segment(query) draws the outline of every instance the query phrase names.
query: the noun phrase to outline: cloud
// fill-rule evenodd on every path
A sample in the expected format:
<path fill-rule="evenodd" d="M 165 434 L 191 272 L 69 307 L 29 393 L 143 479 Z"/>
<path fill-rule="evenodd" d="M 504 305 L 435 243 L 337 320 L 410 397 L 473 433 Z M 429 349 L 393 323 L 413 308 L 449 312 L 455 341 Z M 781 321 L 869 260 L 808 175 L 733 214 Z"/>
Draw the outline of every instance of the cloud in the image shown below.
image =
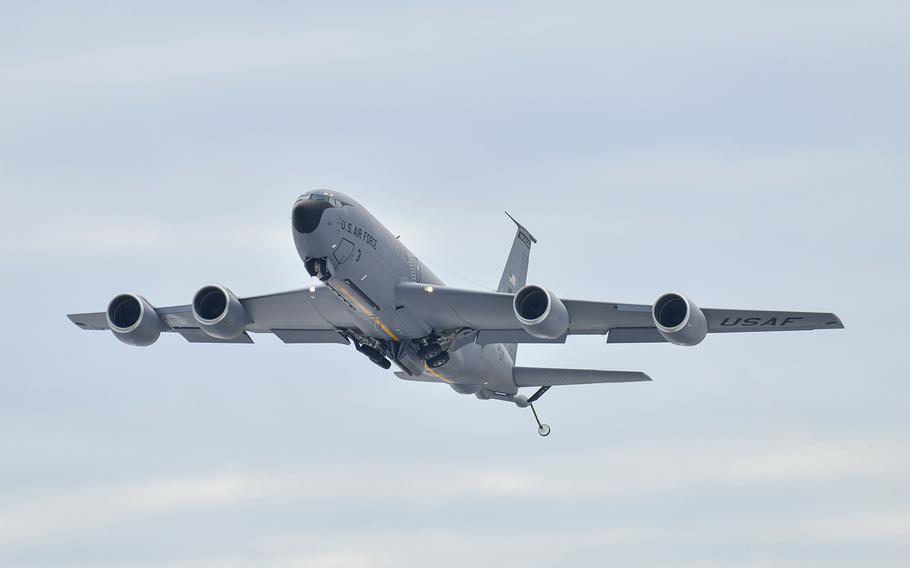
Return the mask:
<path fill-rule="evenodd" d="M 3 192 L 6 207 L 15 213 L 0 229 L 5 238 L 0 239 L 0 260 L 50 255 L 90 255 L 111 252 L 150 252 L 171 253 L 218 248 L 247 254 L 265 250 L 290 250 L 290 233 L 287 208 L 296 195 L 294 191 L 274 192 L 282 198 L 270 202 L 282 207 L 252 215 L 243 205 L 245 189 L 219 180 L 176 182 L 169 192 L 152 200 L 147 197 L 156 193 L 150 187 L 135 191 L 134 195 L 113 200 L 105 193 L 75 191 L 50 198 L 42 191 Z M 632 150 L 613 156 L 581 156 L 534 165 L 502 183 L 513 185 L 532 183 L 534 179 L 561 179 L 571 185 L 584 185 L 585 180 L 598 179 L 600 186 L 634 188 L 642 197 L 624 196 L 634 205 L 637 199 L 650 199 L 648 190 L 670 195 L 686 190 L 689 200 L 699 204 L 727 195 L 733 189 L 740 193 L 752 191 L 759 201 L 775 197 L 812 203 L 818 200 L 847 199 L 857 184 L 894 165 L 900 151 L 847 143 L 838 147 L 785 149 L 735 159 L 675 148 Z M 633 234 L 644 221 L 654 225 L 654 235 L 636 235 L 636 240 L 701 231 L 712 236 L 717 227 L 709 224 L 692 224 L 674 209 L 665 211 L 658 206 L 636 209 L 612 220 L 607 230 L 619 236 Z M 413 236 L 421 232 L 414 227 L 421 222 L 396 209 L 397 219 L 381 219 L 394 231 Z M 873 201 L 855 204 L 855 213 L 889 217 L 897 214 L 897 210 L 879 211 Z M 210 199 L 231 192 L 215 216 L 201 214 Z M 475 207 L 470 200 L 452 201 L 449 206 L 468 216 Z M 798 207 L 779 212 L 780 216 L 799 215 Z M 395 200 L 412 198 L 395 191 Z M 414 239 L 415 252 L 426 245 Z M 885 225 L 875 230 L 893 229 L 895 225 Z M 275 183 L 280 187 L 292 185 L 287 181 Z M 195 189 L 196 197 L 182 197 Z M 9 179 L 4 185 L 11 187 L 15 184 Z"/>
<path fill-rule="evenodd" d="M 906 100 L 907 6 L 903 3 L 513 3 L 418 6 L 410 3 L 235 8 L 172 4 L 18 7 L 0 21 L 0 185 L 4 214 L 0 242 L 7 297 L 3 387 L 0 399 L 0 564 L 13 566 L 328 567 L 511 565 L 791 566 L 907 563 L 910 502 L 905 397 L 894 314 L 905 295 Z M 128 350 L 111 338 L 85 337 L 61 315 L 87 303 L 102 307 L 113 286 L 185 303 L 195 283 L 217 281 L 253 293 L 304 285 L 307 277 L 294 253 L 287 216 L 297 193 L 324 182 L 355 194 L 416 252 L 485 281 L 498 275 L 514 229 L 500 212 L 506 207 L 540 237 L 531 277 L 569 296 L 634 300 L 657 297 L 658 288 L 687 289 L 699 298 L 837 311 L 854 323 L 842 334 L 718 339 L 697 350 L 604 346 L 602 337 L 579 338 L 571 346 L 522 348 L 525 363 L 643 368 L 664 374 L 648 391 L 584 388 L 555 392 L 546 412 L 566 432 L 538 441 L 529 416 L 429 386 L 398 383 L 352 353 L 266 341 L 246 350 L 165 341 L 148 351 Z"/>
<path fill-rule="evenodd" d="M 475 465 L 443 470 L 409 465 L 372 467 L 369 484 L 364 484 L 357 468 L 331 466 L 311 471 L 231 473 L 153 479 L 32 495 L 23 503 L 11 503 L 0 512 L 0 543 L 8 548 L 44 545 L 64 535 L 90 535 L 103 527 L 153 517 L 177 517 L 195 510 L 243 510 L 278 503 L 309 509 L 357 510 L 364 507 L 437 509 L 498 500 L 532 502 L 540 508 L 602 502 L 627 502 L 704 491 L 748 487 L 752 490 L 851 483 L 888 484 L 904 479 L 910 472 L 910 459 L 899 444 L 872 445 L 856 441 L 848 443 L 833 442 L 769 448 L 741 447 L 688 448 L 656 447 L 644 451 L 633 449 L 592 457 L 577 455 L 549 464 L 483 467 Z M 839 511 L 836 523 L 824 515 L 801 526 L 804 538 L 820 538 L 830 534 L 844 534 L 862 524 L 864 539 L 903 537 L 910 527 L 896 522 L 904 513 L 896 503 L 897 511 L 867 512 Z M 674 527 L 680 540 L 688 531 L 702 531 L 701 539 L 725 530 L 723 526 Z M 759 521 L 754 531 L 767 533 L 769 539 L 784 534 L 777 521 Z M 636 531 L 618 531 L 612 538 L 637 539 Z M 870 523 L 856 520 L 869 515 Z M 675 464 L 671 472 L 666 467 L 667 462 Z"/>
<path fill-rule="evenodd" d="M 735 44 L 739 49 L 750 46 L 804 45 L 820 39 L 837 38 L 842 41 L 901 39 L 905 30 L 893 12 L 902 10 L 901 4 L 883 2 L 880 9 L 857 10 L 823 3 L 789 6 L 786 19 L 761 4 L 749 10 L 710 3 L 646 5 L 634 4 L 576 2 L 557 6 L 545 3 L 460 6 L 456 9 L 432 7 L 399 7 L 371 12 L 363 21 L 333 17 L 315 18 L 307 10 L 292 14 L 283 25 L 274 25 L 269 33 L 258 33 L 257 26 L 239 27 L 226 34 L 203 19 L 174 29 L 151 40 L 119 35 L 105 40 L 92 38 L 79 48 L 21 55 L 21 50 L 8 53 L 0 62 L 4 72 L 2 84 L 6 101 L 59 92 L 69 97 L 82 92 L 105 93 L 147 90 L 241 77 L 248 79 L 290 68 L 329 70 L 344 68 L 347 73 L 394 67 L 435 65 L 455 57 L 522 52 L 528 49 L 558 50 L 565 45 L 623 46 L 631 43 L 652 50 L 662 46 Z M 251 24 L 259 18 L 251 14 Z"/>

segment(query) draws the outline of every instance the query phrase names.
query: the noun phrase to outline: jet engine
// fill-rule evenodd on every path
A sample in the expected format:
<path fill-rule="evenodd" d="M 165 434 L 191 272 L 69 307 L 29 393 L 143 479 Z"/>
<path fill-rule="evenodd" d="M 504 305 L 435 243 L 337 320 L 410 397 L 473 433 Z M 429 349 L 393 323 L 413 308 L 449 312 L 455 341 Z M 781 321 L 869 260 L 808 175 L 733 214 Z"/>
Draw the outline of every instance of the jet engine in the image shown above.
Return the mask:
<path fill-rule="evenodd" d="M 117 296 L 109 303 L 106 313 L 107 323 L 117 339 L 126 344 L 136 346 L 148 346 L 156 342 L 160 335 L 162 328 L 162 324 L 155 310 L 147 300 L 140 296 L 129 294 L 122 294 Z"/>
<path fill-rule="evenodd" d="M 513 301 L 513 307 L 515 315 L 523 329 L 532 336 L 543 339 L 557 339 L 561 337 L 567 332 L 569 324 L 569 317 L 567 309 L 560 299 L 547 289 L 534 285 L 525 285 L 515 295 Z"/>
<path fill-rule="evenodd" d="M 660 297 L 654 305 L 652 315 L 655 324 L 660 334 L 670 343 L 683 346 L 694 346 L 703 341 L 707 334 L 707 323 L 704 313 L 689 299 L 681 295 L 673 293 L 669 293 Z"/>
<path fill-rule="evenodd" d="M 218 286 L 205 286 L 195 293 L 192 303 L 192 310 L 194 318 L 200 325 L 201 330 L 208 335 L 215 338 L 228 340 L 236 338 L 243 334 L 247 325 L 252 321 L 245 309 L 238 299 L 228 289 Z"/>

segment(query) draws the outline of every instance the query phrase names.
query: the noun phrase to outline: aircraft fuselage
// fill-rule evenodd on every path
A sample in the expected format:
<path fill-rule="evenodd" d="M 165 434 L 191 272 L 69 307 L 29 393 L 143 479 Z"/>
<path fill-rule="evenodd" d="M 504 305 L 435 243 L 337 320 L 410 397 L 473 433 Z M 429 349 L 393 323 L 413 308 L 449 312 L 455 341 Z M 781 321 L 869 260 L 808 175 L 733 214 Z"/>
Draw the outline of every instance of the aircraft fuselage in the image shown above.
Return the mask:
<path fill-rule="evenodd" d="M 395 236 L 367 210 L 353 199 L 339 192 L 317 191 L 302 195 L 295 203 L 292 215 L 292 231 L 296 248 L 308 271 L 321 279 L 356 316 L 357 328 L 350 339 L 380 351 L 408 374 L 427 375 L 450 384 L 456 391 L 466 394 L 518 393 L 512 376 L 513 360 L 502 344 L 481 345 L 471 342 L 468 334 L 445 339 L 450 342 L 449 359 L 441 368 L 431 368 L 418 355 L 416 341 L 447 330 L 436 330 L 431 322 L 421 319 L 396 302 L 396 286 L 405 282 L 425 284 L 429 288 L 445 284 Z"/>

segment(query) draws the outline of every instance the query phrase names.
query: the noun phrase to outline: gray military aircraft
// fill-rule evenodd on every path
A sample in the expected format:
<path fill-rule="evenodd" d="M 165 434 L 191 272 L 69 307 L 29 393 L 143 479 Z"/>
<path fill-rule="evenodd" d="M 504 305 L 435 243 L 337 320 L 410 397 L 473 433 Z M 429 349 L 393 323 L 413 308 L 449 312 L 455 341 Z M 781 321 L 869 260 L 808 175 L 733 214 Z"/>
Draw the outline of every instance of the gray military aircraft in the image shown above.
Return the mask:
<path fill-rule="evenodd" d="M 684 346 L 696 346 L 710 333 L 780 331 L 844 328 L 839 318 L 831 313 L 795 312 L 700 308 L 683 295 L 668 292 L 649 305 L 562 299 L 544 287 L 526 283 L 530 249 L 537 240 L 511 216 L 518 228 L 496 293 L 448 287 L 357 201 L 339 192 L 317 190 L 300 195 L 292 208 L 292 233 L 296 248 L 308 273 L 323 284 L 281 293 L 239 298 L 224 286 L 210 285 L 198 290 L 189 305 L 157 308 L 137 294 L 118 294 L 103 312 L 68 315 L 70 320 L 84 330 L 111 330 L 116 338 L 129 345 L 149 346 L 164 332 L 176 332 L 192 343 L 253 343 L 249 333 L 272 333 L 285 343 L 348 343 L 385 370 L 396 364 L 400 379 L 448 384 L 458 393 L 511 402 L 522 408 L 530 406 L 541 436 L 549 435 L 550 427 L 540 421 L 533 404 L 552 386 L 581 384 L 650 381 L 642 372 L 519 367 L 515 364 L 518 343 L 564 343 L 569 335 L 607 335 L 607 343 L 667 342 Z M 539 387 L 530 397 L 518 393 L 521 387 Z"/>

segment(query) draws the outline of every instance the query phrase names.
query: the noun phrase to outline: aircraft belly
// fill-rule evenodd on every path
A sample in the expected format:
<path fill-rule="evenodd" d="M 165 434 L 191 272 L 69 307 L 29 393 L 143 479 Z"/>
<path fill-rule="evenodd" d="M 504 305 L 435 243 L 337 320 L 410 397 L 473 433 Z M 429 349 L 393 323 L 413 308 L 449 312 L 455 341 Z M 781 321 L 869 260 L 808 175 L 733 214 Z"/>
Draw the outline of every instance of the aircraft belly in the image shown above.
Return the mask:
<path fill-rule="evenodd" d="M 459 389 L 459 392 L 471 393 L 478 391 L 481 387 L 499 392 L 512 393 L 518 392 L 513 380 L 511 371 L 512 363 L 502 345 L 486 345 L 470 344 L 450 353 L 450 359 L 445 365 L 437 369 L 429 369 L 424 364 L 421 368 L 422 374 L 429 375 L 440 381 L 453 385 L 476 388 Z"/>
<path fill-rule="evenodd" d="M 433 330 L 433 326 L 409 312 L 397 310 L 396 286 L 401 281 L 443 285 L 441 281 L 413 255 L 401 241 L 364 209 L 343 207 L 327 210 L 321 227 L 305 238 L 295 234 L 295 241 L 302 259 L 310 257 L 326 257 L 331 278 L 325 282 L 338 296 L 332 299 L 350 308 L 350 317 L 335 315 L 328 320 L 337 327 L 351 329 L 369 337 L 399 341 L 429 335 Z M 324 310 L 322 315 L 331 314 L 333 310 Z"/>
<path fill-rule="evenodd" d="M 338 300 L 348 305 L 357 315 L 357 328 L 362 334 L 380 339 L 392 339 L 398 341 L 406 337 L 412 337 L 407 331 L 410 326 L 405 326 L 396 313 L 394 292 L 397 282 L 405 276 L 406 263 L 379 257 L 374 251 L 355 251 L 348 261 L 334 268 L 333 277 L 326 283 L 339 294 Z"/>
<path fill-rule="evenodd" d="M 433 332 L 433 327 L 414 314 L 405 306 L 399 307 L 395 296 L 396 286 L 402 281 L 416 281 L 441 286 L 441 281 L 397 240 L 390 242 L 385 238 L 380 239 L 380 245 L 376 250 L 354 244 L 353 251 L 345 241 L 349 238 L 342 232 L 333 250 L 333 276 L 328 283 L 338 294 L 338 300 L 351 306 L 358 331 L 370 337 L 384 340 L 391 339 L 404 343 L 409 339 L 423 337 Z M 473 343 L 449 352 L 449 361 L 442 368 L 430 369 L 408 348 L 399 361 L 418 374 L 458 387 L 459 392 L 475 392 L 481 388 L 508 393 L 518 392 L 512 377 L 512 359 L 502 345 L 478 345 Z M 372 227 L 373 233 L 383 235 L 380 228 Z"/>

